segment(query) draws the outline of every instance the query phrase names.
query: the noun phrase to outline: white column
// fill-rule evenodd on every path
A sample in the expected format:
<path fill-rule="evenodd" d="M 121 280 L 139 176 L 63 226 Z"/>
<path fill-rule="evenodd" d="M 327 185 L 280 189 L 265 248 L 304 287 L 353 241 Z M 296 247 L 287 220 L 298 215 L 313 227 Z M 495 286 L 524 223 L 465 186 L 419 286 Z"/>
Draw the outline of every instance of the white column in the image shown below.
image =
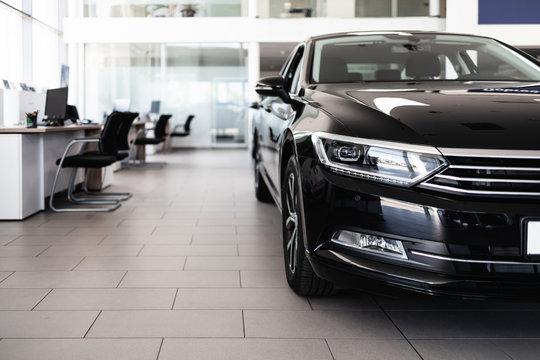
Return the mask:
<path fill-rule="evenodd" d="M 433 16 L 436 17 L 440 16 L 440 0 L 429 0 L 429 16 Z"/>
<path fill-rule="evenodd" d="M 355 18 L 355 0 L 333 0 L 327 2 L 327 17 L 342 18 Z"/>
<path fill-rule="evenodd" d="M 259 15 L 258 12 L 258 6 L 259 0 L 247 0 L 248 11 L 247 14 L 249 18 L 255 18 Z"/>

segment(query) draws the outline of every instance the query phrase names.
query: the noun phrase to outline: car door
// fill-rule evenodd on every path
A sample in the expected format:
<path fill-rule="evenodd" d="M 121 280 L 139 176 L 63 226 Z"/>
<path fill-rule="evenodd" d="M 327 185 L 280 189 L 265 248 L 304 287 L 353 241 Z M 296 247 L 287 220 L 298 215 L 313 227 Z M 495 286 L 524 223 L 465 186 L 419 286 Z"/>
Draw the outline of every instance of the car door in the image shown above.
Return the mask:
<path fill-rule="evenodd" d="M 287 127 L 290 119 L 294 116 L 294 110 L 291 101 L 287 102 L 278 97 L 272 97 L 266 99 L 261 103 L 264 115 L 265 131 L 264 135 L 265 151 L 265 165 L 269 178 L 276 190 L 280 188 L 279 173 L 279 153 L 284 131 Z M 297 46 L 291 57 L 291 61 L 287 65 L 282 72 L 285 82 L 285 91 L 290 94 L 295 94 L 298 90 L 298 86 L 304 49 L 304 44 Z"/>

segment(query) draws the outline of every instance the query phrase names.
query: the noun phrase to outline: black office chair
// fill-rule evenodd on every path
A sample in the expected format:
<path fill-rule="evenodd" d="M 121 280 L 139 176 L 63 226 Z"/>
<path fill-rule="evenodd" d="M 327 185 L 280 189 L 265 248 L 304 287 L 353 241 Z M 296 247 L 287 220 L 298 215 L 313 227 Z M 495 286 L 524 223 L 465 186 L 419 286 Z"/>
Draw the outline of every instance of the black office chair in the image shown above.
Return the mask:
<path fill-rule="evenodd" d="M 184 124 L 179 124 L 174 127 L 173 131 L 168 135 L 171 137 L 185 137 L 190 135 L 191 129 L 191 123 L 195 116 L 195 115 L 190 114 L 187 118 Z M 176 131 L 178 127 L 183 127 L 183 131 Z"/>
<path fill-rule="evenodd" d="M 166 129 L 168 122 L 172 115 L 168 114 L 161 114 L 154 128 L 149 128 L 142 130 L 138 132 L 135 139 L 133 143 L 135 146 L 157 145 L 166 141 L 167 139 L 167 134 Z M 137 163 L 134 159 L 133 161 L 128 161 L 126 165 L 129 167 L 135 166 L 136 167 L 162 167 L 166 165 L 166 162 L 150 162 L 142 161 Z M 140 136 L 144 133 L 153 130 L 154 132 L 154 137 Z M 134 145 L 131 149 L 131 153 L 135 149 Z M 129 160 L 133 157 L 130 152 Z"/>
<path fill-rule="evenodd" d="M 74 197 L 75 180 L 78 168 L 102 168 L 110 165 L 117 161 L 118 144 L 117 143 L 118 132 L 122 123 L 126 117 L 119 112 L 113 112 L 108 117 L 102 130 L 99 138 L 82 138 L 72 140 L 67 146 L 61 158 L 57 160 L 58 167 L 55 176 L 49 200 L 50 209 L 56 212 L 107 212 L 115 210 L 121 206 L 120 202 L 129 198 L 130 196 L 122 198 L 90 198 Z M 67 196 L 69 201 L 76 204 L 99 205 L 114 205 L 109 207 L 89 208 L 58 208 L 54 206 L 54 199 L 55 191 L 59 176 L 62 168 L 73 168 L 68 186 L 68 191 Z M 75 144 L 82 144 L 78 155 L 67 155 Z M 98 151 L 86 151 L 86 146 L 91 143 L 98 144 Z M 100 192 L 99 195 L 116 195 L 118 194 L 104 193 Z M 86 184 L 83 184 L 83 188 L 86 188 Z"/>

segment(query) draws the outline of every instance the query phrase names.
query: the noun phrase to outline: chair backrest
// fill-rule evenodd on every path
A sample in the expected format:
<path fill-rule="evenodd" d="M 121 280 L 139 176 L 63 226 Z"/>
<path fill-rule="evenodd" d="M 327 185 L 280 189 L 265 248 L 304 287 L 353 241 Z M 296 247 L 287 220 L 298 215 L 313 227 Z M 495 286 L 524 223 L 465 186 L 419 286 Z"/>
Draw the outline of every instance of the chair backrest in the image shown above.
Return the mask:
<path fill-rule="evenodd" d="M 441 65 L 437 54 L 430 52 L 418 52 L 412 54 L 407 58 L 406 65 L 406 76 L 411 77 L 416 79 L 429 78 L 435 77 L 440 75 L 441 71 Z"/>
<path fill-rule="evenodd" d="M 100 139 L 99 148 L 100 152 L 105 153 L 111 155 L 116 155 L 118 150 L 117 137 L 118 131 L 123 119 L 122 113 L 115 111 L 113 111 L 107 118 L 101 132 Z"/>
<path fill-rule="evenodd" d="M 191 123 L 195 116 L 196 115 L 190 115 L 188 116 L 184 125 L 184 131 L 187 133 L 189 133 L 191 129 Z"/>
<path fill-rule="evenodd" d="M 129 150 L 130 149 L 128 138 L 130 129 L 133 123 L 139 114 L 130 112 L 122 112 L 122 120 L 117 133 L 117 142 L 118 150 Z"/>
<path fill-rule="evenodd" d="M 166 127 L 169 120 L 172 116 L 173 115 L 167 114 L 162 114 L 158 120 L 155 126 L 154 130 L 154 134 L 155 138 L 160 139 L 166 137 Z"/>

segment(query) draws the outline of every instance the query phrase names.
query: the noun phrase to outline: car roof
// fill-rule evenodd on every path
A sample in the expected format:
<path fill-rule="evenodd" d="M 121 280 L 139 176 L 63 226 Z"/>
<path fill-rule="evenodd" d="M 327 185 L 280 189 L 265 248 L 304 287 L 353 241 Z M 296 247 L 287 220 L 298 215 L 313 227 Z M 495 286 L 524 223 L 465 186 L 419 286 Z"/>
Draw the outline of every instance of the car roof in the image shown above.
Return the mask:
<path fill-rule="evenodd" d="M 319 35 L 308 38 L 308 40 L 317 40 L 350 36 L 375 35 L 415 35 L 420 34 L 443 35 L 469 36 L 471 37 L 491 39 L 490 37 L 483 36 L 470 34 L 458 33 L 443 32 L 437 31 L 419 31 L 397 30 L 380 30 L 376 31 L 357 31 L 343 32 L 327 34 Z"/>

